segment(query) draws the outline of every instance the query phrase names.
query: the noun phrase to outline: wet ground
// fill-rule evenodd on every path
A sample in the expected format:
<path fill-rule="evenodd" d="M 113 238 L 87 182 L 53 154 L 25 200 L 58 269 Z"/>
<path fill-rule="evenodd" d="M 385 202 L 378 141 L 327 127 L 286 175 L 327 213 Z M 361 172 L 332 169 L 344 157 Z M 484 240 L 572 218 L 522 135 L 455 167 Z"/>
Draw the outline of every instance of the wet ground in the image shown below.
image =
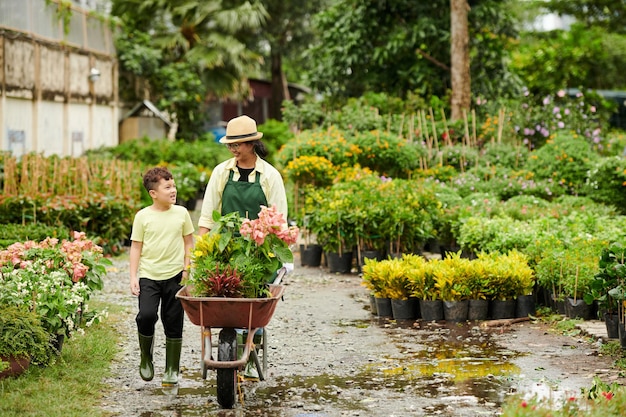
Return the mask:
<path fill-rule="evenodd" d="M 134 320 L 136 301 L 128 292 L 127 261 L 121 259 L 107 276 L 105 299 L 124 306 L 118 328 L 124 337 L 119 358 L 113 365 L 114 376 L 107 381 L 111 389 L 102 399 L 102 408 L 114 416 L 283 416 L 499 416 L 501 403 L 512 393 L 535 394 L 554 398 L 578 394 L 581 388 L 589 388 L 595 374 L 608 381 L 621 380 L 617 370 L 611 368 L 612 360 L 598 354 L 599 342 L 581 335 L 574 337 L 557 335 L 541 323 L 526 322 L 504 327 L 487 327 L 478 322 L 457 324 L 414 321 L 399 322 L 377 318 L 370 313 L 368 296 L 357 274 L 334 275 L 323 268 L 298 267 L 285 278 L 286 291 L 268 327 L 268 368 L 265 382 L 242 382 L 240 400 L 233 410 L 223 410 L 217 405 L 215 371 L 209 370 L 206 380 L 202 379 L 200 328 L 186 321 L 182 357 L 182 378 L 177 392 L 163 390 L 160 385 L 164 362 L 164 336 L 159 328 L 155 350 L 155 380 L 147 383 L 141 380 L 137 370 L 139 357 Z"/>

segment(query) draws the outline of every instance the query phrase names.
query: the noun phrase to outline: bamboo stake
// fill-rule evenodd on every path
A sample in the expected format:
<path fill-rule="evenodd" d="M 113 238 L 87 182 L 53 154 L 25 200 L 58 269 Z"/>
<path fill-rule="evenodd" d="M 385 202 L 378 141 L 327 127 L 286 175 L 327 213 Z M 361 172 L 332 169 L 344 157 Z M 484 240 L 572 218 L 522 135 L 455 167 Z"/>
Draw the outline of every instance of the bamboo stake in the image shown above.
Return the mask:
<path fill-rule="evenodd" d="M 425 110 L 422 114 L 423 119 L 423 123 L 425 131 L 425 132 L 430 141 L 431 144 L 431 148 L 432 146 L 437 153 L 439 149 L 438 142 L 436 136 L 433 137 L 428 135 L 428 123 L 427 118 Z M 430 158 L 433 155 L 429 155 Z"/>
<path fill-rule="evenodd" d="M 405 115 L 406 114 L 402 113 L 400 124 L 400 126 L 398 134 L 399 137 L 403 137 L 403 127 L 404 123 Z"/>
<path fill-rule="evenodd" d="M 431 125 L 433 133 L 433 139 L 435 143 L 438 143 L 438 138 L 437 133 L 434 116 L 432 107 L 429 108 L 429 112 L 431 119 Z"/>
<path fill-rule="evenodd" d="M 577 289 L 578 281 L 579 267 L 577 264 L 576 269 L 575 281 L 574 294 L 574 304 L 576 304 L 577 300 Z"/>
<path fill-rule="evenodd" d="M 418 126 L 419 136 L 420 140 L 426 143 L 428 141 L 423 139 L 423 130 L 422 121 L 421 110 L 418 110 L 417 115 L 418 122 Z"/>
<path fill-rule="evenodd" d="M 445 111 L 442 107 L 441 109 L 442 119 L 444 124 L 444 128 L 446 136 L 445 140 L 446 144 L 450 145 L 452 144 L 450 136 L 449 130 L 445 113 Z"/>
<path fill-rule="evenodd" d="M 501 143 L 504 124 L 505 118 L 505 108 L 501 108 L 500 110 L 499 117 L 498 134 L 497 143 Z"/>

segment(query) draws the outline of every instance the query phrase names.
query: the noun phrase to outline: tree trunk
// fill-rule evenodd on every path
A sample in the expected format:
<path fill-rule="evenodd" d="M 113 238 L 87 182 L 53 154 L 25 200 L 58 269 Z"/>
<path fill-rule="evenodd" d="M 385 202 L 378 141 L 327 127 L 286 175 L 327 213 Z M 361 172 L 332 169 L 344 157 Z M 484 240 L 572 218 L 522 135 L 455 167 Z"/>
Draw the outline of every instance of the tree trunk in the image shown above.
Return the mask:
<path fill-rule="evenodd" d="M 469 4 L 466 0 L 450 0 L 451 10 L 451 85 L 452 89 L 451 106 L 451 121 L 459 120 L 463 118 L 463 110 L 469 111 L 471 99 L 470 76 L 469 40 L 468 19 Z"/>
<path fill-rule="evenodd" d="M 282 102 L 285 100 L 290 100 L 290 96 L 286 78 L 282 68 L 282 56 L 280 53 L 276 53 L 272 51 L 271 56 L 272 89 L 272 97 L 269 117 L 278 120 L 282 120 Z"/>

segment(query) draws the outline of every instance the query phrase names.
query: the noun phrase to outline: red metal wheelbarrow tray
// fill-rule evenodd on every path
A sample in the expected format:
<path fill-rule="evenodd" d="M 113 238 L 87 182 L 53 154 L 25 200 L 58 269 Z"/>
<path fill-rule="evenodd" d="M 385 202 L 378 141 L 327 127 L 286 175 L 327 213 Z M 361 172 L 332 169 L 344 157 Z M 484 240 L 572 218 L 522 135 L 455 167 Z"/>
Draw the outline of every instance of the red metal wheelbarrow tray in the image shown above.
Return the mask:
<path fill-rule="evenodd" d="M 277 304 L 286 289 L 283 285 L 277 285 L 269 284 L 271 296 L 266 298 L 234 298 L 212 297 L 196 297 L 189 295 L 188 285 L 184 287 L 175 295 L 180 301 L 190 321 L 196 325 L 206 327 L 225 328 L 229 327 L 236 328 L 261 328 L 266 326 L 271 319 Z"/>

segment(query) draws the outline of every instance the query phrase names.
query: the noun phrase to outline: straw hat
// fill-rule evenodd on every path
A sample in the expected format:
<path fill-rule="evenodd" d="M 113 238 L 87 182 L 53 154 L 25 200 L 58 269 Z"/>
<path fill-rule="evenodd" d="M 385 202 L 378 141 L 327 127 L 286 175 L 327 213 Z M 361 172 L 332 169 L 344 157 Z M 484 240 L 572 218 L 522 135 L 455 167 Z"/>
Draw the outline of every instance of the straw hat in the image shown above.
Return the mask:
<path fill-rule="evenodd" d="M 244 115 L 231 119 L 226 126 L 226 135 L 219 140 L 219 142 L 224 144 L 246 142 L 260 139 L 263 135 L 263 133 L 257 131 L 257 126 L 255 120 L 247 116 Z"/>

